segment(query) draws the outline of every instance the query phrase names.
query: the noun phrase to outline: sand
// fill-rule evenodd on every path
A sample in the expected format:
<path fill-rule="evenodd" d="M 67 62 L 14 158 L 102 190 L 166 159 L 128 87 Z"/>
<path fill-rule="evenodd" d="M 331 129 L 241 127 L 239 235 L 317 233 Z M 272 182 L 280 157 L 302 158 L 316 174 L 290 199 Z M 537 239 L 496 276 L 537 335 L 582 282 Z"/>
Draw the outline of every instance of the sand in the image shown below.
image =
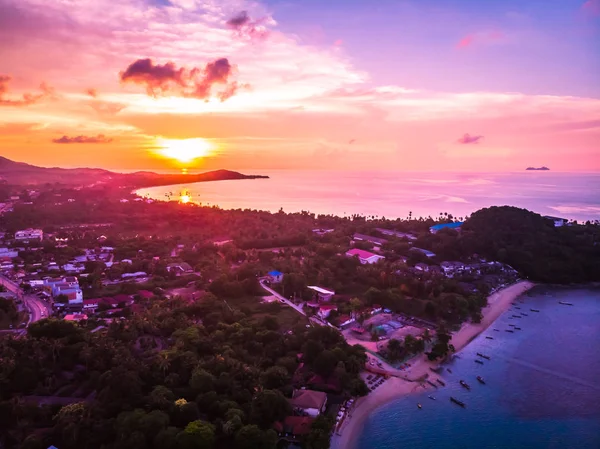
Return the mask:
<path fill-rule="evenodd" d="M 416 381 L 428 375 L 428 380 L 435 381 L 439 376 L 431 371 L 431 367 L 437 366 L 437 363 L 428 361 L 424 353 L 410 361 L 411 369 L 397 373 L 403 378 L 393 377 L 367 396 L 357 400 L 351 412 L 351 418 L 347 417 L 339 431 L 341 435 L 334 433 L 331 439 L 331 449 L 351 449 L 356 447 L 358 437 L 362 431 L 367 417 L 377 408 L 400 397 L 424 391 L 429 385 Z M 490 326 L 501 314 L 507 310 L 516 298 L 534 286 L 532 282 L 522 281 L 498 291 L 488 297 L 488 306 L 482 310 L 483 317 L 481 323 L 465 323 L 460 330 L 453 334 L 451 342 L 457 353 L 478 335 Z"/>

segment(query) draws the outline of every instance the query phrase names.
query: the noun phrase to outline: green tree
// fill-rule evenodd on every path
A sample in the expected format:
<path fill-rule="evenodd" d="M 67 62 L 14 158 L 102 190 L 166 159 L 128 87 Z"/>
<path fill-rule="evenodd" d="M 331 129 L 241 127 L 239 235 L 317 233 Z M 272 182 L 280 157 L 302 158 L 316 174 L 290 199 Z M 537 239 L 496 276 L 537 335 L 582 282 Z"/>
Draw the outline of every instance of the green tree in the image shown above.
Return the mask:
<path fill-rule="evenodd" d="M 178 448 L 185 449 L 210 449 L 214 447 L 215 441 L 215 428 L 213 424 L 198 420 L 189 423 L 184 430 L 179 433 L 176 438 Z"/>

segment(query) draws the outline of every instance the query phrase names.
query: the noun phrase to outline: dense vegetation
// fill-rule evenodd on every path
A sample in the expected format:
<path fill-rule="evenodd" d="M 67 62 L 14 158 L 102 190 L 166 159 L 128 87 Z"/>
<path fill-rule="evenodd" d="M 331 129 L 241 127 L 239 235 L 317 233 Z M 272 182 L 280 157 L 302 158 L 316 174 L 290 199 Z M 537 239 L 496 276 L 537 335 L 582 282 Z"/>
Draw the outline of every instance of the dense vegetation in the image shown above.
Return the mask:
<path fill-rule="evenodd" d="M 600 233 L 597 225 L 587 223 L 582 225 L 555 227 L 552 221 L 527 210 L 506 206 L 488 208 L 475 212 L 463 226 L 464 247 L 470 252 L 475 252 L 491 259 L 507 263 L 532 280 L 553 283 L 587 282 L 600 280 Z"/>
<path fill-rule="evenodd" d="M 176 300 L 157 302 L 147 312 L 135 316 L 127 322 L 115 322 L 105 331 L 92 333 L 69 322 L 51 319 L 32 324 L 24 338 L 6 338 L 0 341 L 2 364 L 0 368 L 0 435 L 4 435 L 4 447 L 45 448 L 51 443 L 62 449 L 103 448 L 241 448 L 274 448 L 278 438 L 271 425 L 291 413 L 287 399 L 295 386 L 305 385 L 309 378 L 317 378 L 315 388 L 327 389 L 330 384 L 341 394 L 361 395 L 368 391 L 358 375 L 366 360 L 362 347 L 350 347 L 338 332 L 328 327 L 306 328 L 302 322 L 287 332 L 269 310 L 273 306 L 260 316 L 246 314 L 207 294 L 201 302 L 190 304 Z M 331 422 L 316 421 L 314 433 L 307 435 L 307 448 L 327 448 Z M 33 395 L 50 395 L 49 404 L 37 408 Z M 62 400 L 76 396 L 71 405 L 61 408 Z M 298 353 L 303 353 L 303 368 L 299 370 Z M 319 438 L 327 424 L 327 439 Z"/>

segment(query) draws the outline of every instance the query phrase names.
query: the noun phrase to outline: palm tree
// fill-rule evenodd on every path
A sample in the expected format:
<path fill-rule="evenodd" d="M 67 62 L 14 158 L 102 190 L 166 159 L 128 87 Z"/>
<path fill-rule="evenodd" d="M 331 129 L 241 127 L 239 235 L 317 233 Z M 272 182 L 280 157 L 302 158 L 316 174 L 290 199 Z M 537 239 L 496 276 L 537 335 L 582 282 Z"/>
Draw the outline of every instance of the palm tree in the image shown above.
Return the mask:
<path fill-rule="evenodd" d="M 163 375 L 166 376 L 166 373 L 169 368 L 171 364 L 170 357 L 170 353 L 166 351 L 163 351 L 159 353 L 158 357 L 158 362 L 159 368 L 163 371 Z"/>

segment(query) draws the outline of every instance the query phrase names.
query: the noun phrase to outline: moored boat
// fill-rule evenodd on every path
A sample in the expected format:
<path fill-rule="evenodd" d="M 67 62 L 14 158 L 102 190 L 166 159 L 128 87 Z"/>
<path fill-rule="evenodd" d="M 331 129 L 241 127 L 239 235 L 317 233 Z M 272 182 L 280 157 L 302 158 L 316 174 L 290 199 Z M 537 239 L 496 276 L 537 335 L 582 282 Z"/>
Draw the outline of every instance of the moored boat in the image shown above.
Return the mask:
<path fill-rule="evenodd" d="M 505 330 L 505 332 L 514 333 L 514 331 L 512 330 L 507 330 L 509 329 Z"/>
<path fill-rule="evenodd" d="M 427 383 L 431 385 L 432 386 L 437 389 L 438 388 L 437 385 L 432 382 L 433 381 L 427 380 Z"/>
<path fill-rule="evenodd" d="M 465 388 L 465 389 L 470 390 L 470 386 L 463 380 L 460 380 L 459 384 Z"/>
<path fill-rule="evenodd" d="M 530 311 L 535 312 L 540 312 L 540 310 L 531 308 Z"/>
<path fill-rule="evenodd" d="M 453 397 L 450 397 L 450 401 L 464 408 L 466 407 L 465 403 Z"/>
<path fill-rule="evenodd" d="M 418 405 L 417 403 L 418 408 L 421 409 L 422 407 L 423 406 L 419 403 Z"/>
<path fill-rule="evenodd" d="M 432 400 L 436 400 L 436 398 L 434 396 L 430 395 L 427 397 Z"/>
<path fill-rule="evenodd" d="M 440 385 L 445 386 L 445 383 L 440 379 L 435 380 L 440 384 Z"/>
<path fill-rule="evenodd" d="M 493 340 L 493 337 L 487 336 L 484 338 L 488 339 Z"/>
<path fill-rule="evenodd" d="M 520 314 L 523 316 L 528 316 L 528 314 L 523 312 Z"/>
<path fill-rule="evenodd" d="M 482 378 L 484 377 L 478 376 L 476 378 L 481 384 L 485 384 L 485 380 Z"/>
<path fill-rule="evenodd" d="M 564 305 L 573 306 L 573 303 L 563 301 L 559 301 L 559 304 Z"/>
<path fill-rule="evenodd" d="M 449 368 L 447 368 L 447 371 L 452 374 L 452 370 Z"/>
<path fill-rule="evenodd" d="M 475 363 L 477 363 L 483 365 L 484 364 L 481 360 L 477 360 L 476 358 Z"/>

